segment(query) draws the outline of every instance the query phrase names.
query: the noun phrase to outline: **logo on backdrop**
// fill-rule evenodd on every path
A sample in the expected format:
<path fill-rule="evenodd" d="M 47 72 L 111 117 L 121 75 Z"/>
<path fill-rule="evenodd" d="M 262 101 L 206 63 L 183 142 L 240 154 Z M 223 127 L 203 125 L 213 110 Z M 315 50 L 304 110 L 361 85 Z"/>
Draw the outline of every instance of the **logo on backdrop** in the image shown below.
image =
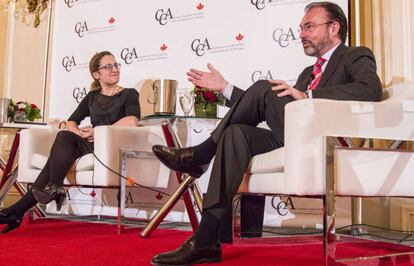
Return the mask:
<path fill-rule="evenodd" d="M 272 36 L 273 39 L 280 47 L 285 48 L 289 46 L 290 44 L 295 43 L 300 43 L 299 33 L 299 29 L 296 34 L 295 32 L 292 28 L 292 27 L 287 28 L 289 29 L 277 28 L 273 31 Z"/>
<path fill-rule="evenodd" d="M 120 56 L 125 63 L 129 65 L 130 64 L 135 60 L 138 59 L 138 55 L 137 54 L 136 49 L 134 46 L 132 49 L 128 48 L 123 48 L 121 51 Z"/>
<path fill-rule="evenodd" d="M 70 8 L 72 8 L 77 1 L 78 3 L 78 0 L 64 0 L 65 4 Z"/>
<path fill-rule="evenodd" d="M 158 22 L 161 25 L 165 25 L 167 24 L 169 20 L 173 19 L 173 17 L 172 13 L 171 8 L 167 8 L 169 9 L 158 9 L 155 14 L 155 18 Z"/>
<path fill-rule="evenodd" d="M 285 200 L 281 197 L 272 197 L 271 201 L 271 205 L 277 212 L 280 216 L 286 216 L 289 212 L 289 210 L 295 210 L 295 205 L 294 207 L 293 201 L 291 197 L 287 197 Z"/>
<path fill-rule="evenodd" d="M 176 15 L 176 14 L 175 10 L 174 13 L 171 8 L 161 8 L 156 10 L 154 16 L 156 22 L 163 26 L 167 25 L 169 21 L 174 22 L 179 22 L 193 20 L 197 19 L 204 18 L 204 12 L 203 10 L 205 6 L 201 3 L 200 3 L 195 6 L 194 7 L 195 12 L 191 13 Z"/>
<path fill-rule="evenodd" d="M 207 50 L 211 50 L 211 47 L 207 38 L 203 39 L 205 40 L 199 39 L 194 39 L 191 44 L 191 48 L 196 54 L 196 55 L 200 57 L 204 55 Z"/>
<path fill-rule="evenodd" d="M 257 8 L 255 9 L 261 10 L 265 8 L 267 4 L 272 2 L 272 0 L 251 0 L 251 4 L 255 6 Z"/>
<path fill-rule="evenodd" d="M 244 48 L 244 43 L 242 42 L 245 37 L 243 34 L 239 33 L 238 34 L 234 36 L 235 43 L 228 44 L 217 46 L 212 47 L 211 43 L 208 38 L 199 38 L 192 40 L 191 44 L 190 45 L 191 49 L 196 55 L 200 57 L 205 55 L 207 52 L 212 53 L 217 53 L 228 52 L 236 50 L 243 50 Z"/>
<path fill-rule="evenodd" d="M 250 0 L 251 4 L 258 10 L 262 10 L 266 7 L 270 5 L 270 6 L 274 6 L 291 5 L 302 3 L 307 3 L 311 1 L 309 0 L 294 0 L 296 1 L 288 0 Z"/>
<path fill-rule="evenodd" d="M 251 79 L 253 83 L 260 80 L 273 80 L 273 76 L 270 70 L 265 71 L 257 70 L 258 71 L 254 71 L 251 76 Z"/>
<path fill-rule="evenodd" d="M 79 38 L 83 38 L 86 35 L 99 33 L 103 33 L 113 31 L 115 31 L 115 26 L 116 18 L 114 17 L 110 17 L 100 22 L 102 23 L 94 27 L 90 27 L 90 25 L 86 21 L 80 21 L 76 23 L 74 27 L 75 31 Z"/>
<path fill-rule="evenodd" d="M 87 91 L 86 87 L 76 87 L 74 88 L 72 93 L 73 97 L 77 103 L 80 103 L 85 96 L 87 95 Z"/>
<path fill-rule="evenodd" d="M 86 21 L 82 21 L 84 22 L 77 22 L 75 25 L 75 31 L 80 38 L 84 37 L 87 31 L 88 31 L 88 27 Z"/>
<path fill-rule="evenodd" d="M 123 61 L 128 65 L 133 64 L 131 63 L 138 62 L 151 61 L 167 59 L 168 57 L 168 51 L 167 53 L 168 45 L 164 43 L 158 47 L 157 48 L 157 52 L 153 51 L 150 53 L 146 54 L 142 54 L 142 50 L 140 55 L 138 55 L 136 47 L 132 47 L 130 48 L 126 47 L 121 50 L 120 52 L 120 56 Z"/>
<path fill-rule="evenodd" d="M 68 72 L 69 72 L 75 68 L 76 67 L 76 63 L 75 58 L 74 56 L 67 56 L 63 57 L 62 61 L 62 65 L 64 69 Z"/>

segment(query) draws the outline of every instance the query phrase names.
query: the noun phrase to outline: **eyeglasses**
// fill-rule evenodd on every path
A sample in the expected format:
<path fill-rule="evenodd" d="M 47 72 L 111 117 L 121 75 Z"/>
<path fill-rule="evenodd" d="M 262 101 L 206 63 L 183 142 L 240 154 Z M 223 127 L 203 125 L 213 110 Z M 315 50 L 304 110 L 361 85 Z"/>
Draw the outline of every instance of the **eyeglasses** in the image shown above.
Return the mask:
<path fill-rule="evenodd" d="M 326 25 L 334 23 L 336 21 L 327 21 L 329 22 L 318 24 L 316 24 L 308 23 L 303 26 L 300 25 L 299 28 L 300 28 L 300 32 L 304 32 L 308 33 L 312 32 L 315 28 L 323 25 Z"/>
<path fill-rule="evenodd" d="M 112 71 L 115 66 L 116 69 L 120 69 L 121 68 L 121 64 L 119 63 L 116 63 L 112 64 L 108 64 L 103 66 L 97 69 L 101 70 L 99 69 L 105 69 L 107 71 Z"/>

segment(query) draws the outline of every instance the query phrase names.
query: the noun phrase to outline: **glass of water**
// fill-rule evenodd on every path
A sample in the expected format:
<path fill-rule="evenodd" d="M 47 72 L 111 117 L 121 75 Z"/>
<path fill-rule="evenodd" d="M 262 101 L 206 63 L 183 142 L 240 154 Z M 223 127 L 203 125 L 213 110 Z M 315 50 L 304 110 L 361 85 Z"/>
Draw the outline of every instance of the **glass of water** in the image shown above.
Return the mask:
<path fill-rule="evenodd" d="M 184 115 L 185 116 L 189 116 L 189 115 L 193 108 L 194 104 L 194 97 L 192 93 L 188 92 L 185 92 L 181 94 L 179 98 L 180 105 L 183 111 Z"/>

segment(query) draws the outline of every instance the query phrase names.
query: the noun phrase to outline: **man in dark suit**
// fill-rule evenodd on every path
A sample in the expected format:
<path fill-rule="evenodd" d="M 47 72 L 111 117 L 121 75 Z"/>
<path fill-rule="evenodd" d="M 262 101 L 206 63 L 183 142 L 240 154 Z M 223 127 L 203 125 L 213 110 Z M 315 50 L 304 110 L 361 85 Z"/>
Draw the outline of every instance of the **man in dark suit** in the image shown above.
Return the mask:
<path fill-rule="evenodd" d="M 296 85 L 292 87 L 280 80 L 266 81 L 258 81 L 245 91 L 230 85 L 212 65 L 208 64 L 209 72 L 192 69 L 187 73 L 191 82 L 197 86 L 221 92 L 230 100 L 226 103 L 231 108 L 207 141 L 195 147 L 179 149 L 172 149 L 162 146 L 154 146 L 153 151 L 162 162 L 173 170 L 185 172 L 197 177 L 203 173 L 211 159 L 215 156 L 208 189 L 203 202 L 203 213 L 199 228 L 179 249 L 155 256 L 151 262 L 156 265 L 177 265 L 219 261 L 221 257 L 221 247 L 219 239 L 219 233 L 231 209 L 232 200 L 238 189 L 245 171 L 252 157 L 258 154 L 267 152 L 282 147 L 284 143 L 284 106 L 290 102 L 308 98 L 322 98 L 340 100 L 377 101 L 381 99 L 382 87 L 376 72 L 375 57 L 367 47 L 348 48 L 344 45 L 347 34 L 347 23 L 345 15 L 338 5 L 328 2 L 310 3 L 305 9 L 305 14 L 300 25 L 300 37 L 306 55 L 317 57 L 317 61 L 314 66 L 307 67 L 298 77 Z M 266 121 L 270 130 L 256 127 L 261 121 Z"/>

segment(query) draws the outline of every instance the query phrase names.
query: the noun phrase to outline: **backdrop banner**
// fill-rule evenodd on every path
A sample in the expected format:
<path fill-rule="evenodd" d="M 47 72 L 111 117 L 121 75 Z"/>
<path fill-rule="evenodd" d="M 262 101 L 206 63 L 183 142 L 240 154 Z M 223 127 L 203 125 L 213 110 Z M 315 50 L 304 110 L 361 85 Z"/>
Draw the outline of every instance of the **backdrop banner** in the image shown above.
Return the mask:
<path fill-rule="evenodd" d="M 88 68 L 88 62 L 96 52 L 107 50 L 113 53 L 121 66 L 121 86 L 137 88 L 141 81 L 147 79 L 173 79 L 178 81 L 178 93 L 192 90 L 192 85 L 187 80 L 185 73 L 191 68 L 206 70 L 207 63 L 213 64 L 230 83 L 246 89 L 254 82 L 261 79 L 282 79 L 293 85 L 304 67 L 314 64 L 315 58 L 304 55 L 299 35 L 299 25 L 304 12 L 304 8 L 311 0 L 254 0 L 200 1 L 188 0 L 172 1 L 162 0 L 146 1 L 124 0 L 61 0 L 56 2 L 54 18 L 51 77 L 51 87 L 49 103 L 49 118 L 67 119 L 89 90 L 89 86 L 92 81 Z M 313 209 L 318 206 L 316 211 L 291 212 L 287 214 L 283 206 L 292 207 L 297 210 L 302 207 L 285 199 L 274 198 L 268 200 L 266 210 L 266 223 L 275 225 L 286 219 L 291 219 L 300 214 L 314 224 L 315 215 L 320 216 L 320 201 L 303 208 Z M 148 207 L 147 197 L 152 198 L 151 209 L 158 206 L 165 200 L 156 198 L 153 192 L 131 191 L 135 209 Z M 72 203 L 91 205 L 98 201 L 72 189 L 72 198 Z M 344 10 L 348 15 L 348 0 L 335 0 Z M 172 218 L 178 220 L 185 220 L 182 205 L 176 209 L 180 214 Z M 101 208 L 71 208 L 80 212 L 95 212 Z M 205 139 L 188 137 L 186 144 L 193 145 Z M 209 179 L 205 177 L 199 186 L 204 193 Z M 116 207 L 116 193 L 108 196 Z M 141 211 L 126 213 L 135 217 Z M 177 114 L 183 113 L 177 103 Z M 145 215 L 149 216 L 153 213 L 147 211 Z M 76 201 L 76 194 L 81 199 Z"/>

